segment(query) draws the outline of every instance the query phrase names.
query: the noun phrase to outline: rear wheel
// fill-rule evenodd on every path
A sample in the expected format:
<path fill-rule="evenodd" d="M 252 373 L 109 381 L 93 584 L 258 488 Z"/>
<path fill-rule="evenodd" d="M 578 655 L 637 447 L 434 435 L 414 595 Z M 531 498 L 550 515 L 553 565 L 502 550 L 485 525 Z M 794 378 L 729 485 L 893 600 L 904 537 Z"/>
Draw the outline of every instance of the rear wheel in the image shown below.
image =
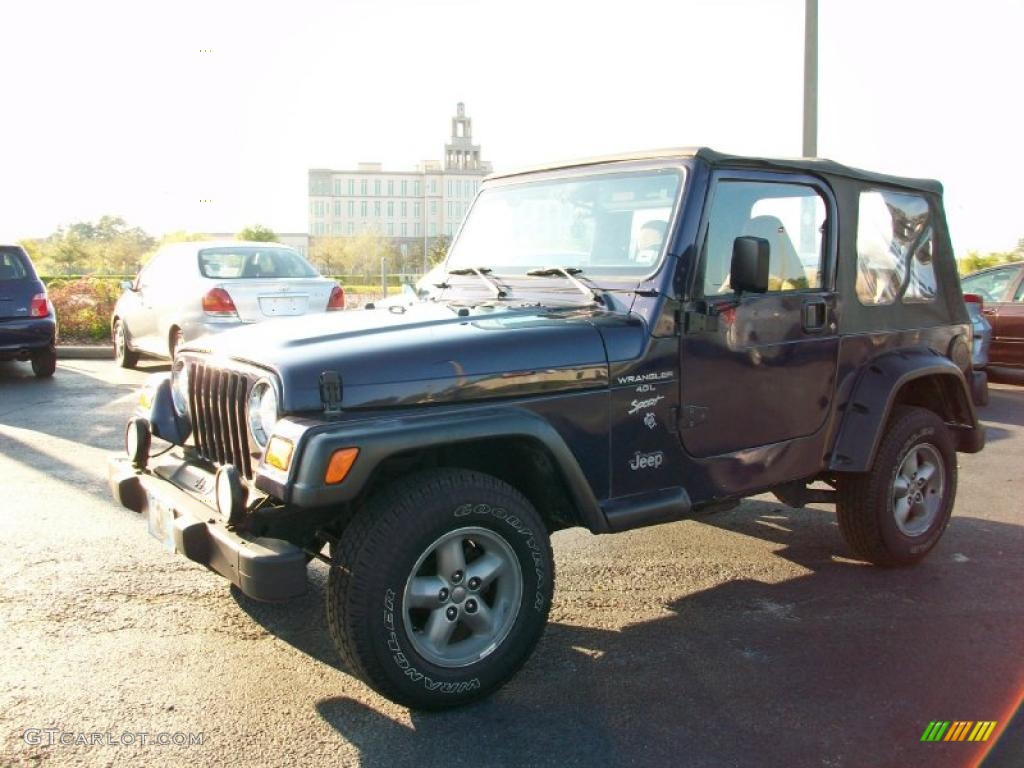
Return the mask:
<path fill-rule="evenodd" d="M 115 354 L 115 360 L 120 367 L 129 369 L 135 368 L 138 362 L 138 354 L 129 348 L 127 336 L 127 331 L 121 319 L 119 318 L 114 320 L 112 332 Z"/>
<path fill-rule="evenodd" d="M 50 347 L 45 350 L 33 353 L 31 360 L 31 364 L 34 375 L 39 378 L 45 378 L 52 377 L 55 372 L 57 360 L 57 354 L 54 347 Z"/>
<path fill-rule="evenodd" d="M 461 705 L 486 695 L 504 684 L 528 658 L 544 629 L 553 592 L 553 561 L 545 524 L 531 504 L 516 489 L 488 475 L 464 470 L 447 469 L 414 474 L 373 497 L 352 520 L 333 549 L 326 611 L 332 635 L 347 668 L 384 696 L 404 705 L 422 709 L 439 709 Z"/>
<path fill-rule="evenodd" d="M 840 478 L 838 487 L 837 514 L 841 531 L 846 541 L 858 556 L 878 565 L 907 565 L 919 561 L 935 546 L 947 526 L 955 499 L 957 476 L 955 453 L 949 431 L 944 422 L 933 412 L 923 408 L 902 406 L 896 409 L 878 448 L 873 468 L 869 472 Z"/>

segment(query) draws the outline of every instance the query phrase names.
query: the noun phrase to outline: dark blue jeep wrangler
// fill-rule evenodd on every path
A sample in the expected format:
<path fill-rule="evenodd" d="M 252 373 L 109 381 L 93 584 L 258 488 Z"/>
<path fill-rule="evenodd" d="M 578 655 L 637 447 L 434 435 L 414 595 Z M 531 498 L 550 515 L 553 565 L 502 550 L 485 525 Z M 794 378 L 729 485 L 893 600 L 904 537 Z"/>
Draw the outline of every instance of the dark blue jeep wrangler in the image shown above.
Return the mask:
<path fill-rule="evenodd" d="M 554 585 L 550 532 L 574 525 L 601 535 L 685 518 L 770 491 L 787 504 L 834 503 L 844 538 L 857 556 L 882 566 L 914 563 L 936 544 L 950 519 L 957 483 L 956 451 L 977 452 L 984 443 L 971 398 L 971 329 L 957 279 L 938 183 L 869 173 L 821 160 L 791 161 L 734 157 L 700 149 L 662 151 L 545 167 L 486 180 L 450 250 L 439 291 L 429 303 L 278 321 L 183 346 L 170 374 L 152 378 L 126 431 L 127 459 L 112 459 L 109 484 L 120 503 L 147 516 L 150 529 L 167 547 L 211 568 L 257 599 L 278 600 L 304 592 L 307 562 L 316 557 L 330 564 L 326 619 L 347 668 L 394 701 L 420 708 L 450 707 L 484 696 L 508 680 L 531 653 L 545 625 Z M 152 436 L 175 445 L 158 459 L 150 456 Z"/>

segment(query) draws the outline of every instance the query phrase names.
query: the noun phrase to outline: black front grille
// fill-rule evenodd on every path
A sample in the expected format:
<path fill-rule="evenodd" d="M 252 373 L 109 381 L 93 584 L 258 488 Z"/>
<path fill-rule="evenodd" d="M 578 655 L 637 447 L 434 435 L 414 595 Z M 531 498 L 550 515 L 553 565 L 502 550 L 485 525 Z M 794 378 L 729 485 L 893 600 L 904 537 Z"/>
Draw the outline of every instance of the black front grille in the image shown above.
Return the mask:
<path fill-rule="evenodd" d="M 252 470 L 248 440 L 246 410 L 250 381 L 246 375 L 233 371 L 219 369 L 199 362 L 188 361 L 188 373 L 190 408 L 195 447 L 201 458 L 220 464 L 233 464 L 244 477 L 252 478 Z"/>

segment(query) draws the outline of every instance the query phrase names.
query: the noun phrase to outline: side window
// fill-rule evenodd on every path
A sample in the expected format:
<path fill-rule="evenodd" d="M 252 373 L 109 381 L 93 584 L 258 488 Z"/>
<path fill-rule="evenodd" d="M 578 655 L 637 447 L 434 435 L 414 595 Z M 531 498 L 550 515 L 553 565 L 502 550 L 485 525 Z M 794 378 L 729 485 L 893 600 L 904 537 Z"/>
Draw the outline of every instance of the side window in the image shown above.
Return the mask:
<path fill-rule="evenodd" d="M 858 267 L 856 290 L 858 298 L 864 305 L 889 305 L 900 299 L 905 303 L 919 303 L 933 300 L 937 292 L 936 277 L 933 264 L 933 235 L 930 210 L 926 200 L 918 195 L 888 190 L 870 190 L 860 194 L 857 237 Z"/>
<path fill-rule="evenodd" d="M 730 293 L 729 276 L 734 239 L 741 236 L 754 236 L 766 239 L 770 246 L 769 290 L 773 292 L 821 288 L 822 282 L 823 256 L 823 238 L 826 220 L 826 205 L 819 193 L 812 187 L 800 184 L 764 182 L 722 181 L 716 187 L 709 217 L 709 223 L 704 250 L 703 296 L 711 296 Z"/>
<path fill-rule="evenodd" d="M 1014 301 L 1018 303 L 1024 302 L 1024 281 L 1023 279 L 1018 288 L 1014 297 Z"/>
<path fill-rule="evenodd" d="M 962 280 L 962 292 L 980 295 L 985 302 L 998 302 L 1003 301 L 1004 295 L 1017 273 L 1015 268 L 1003 268 L 990 270 L 970 276 Z"/>

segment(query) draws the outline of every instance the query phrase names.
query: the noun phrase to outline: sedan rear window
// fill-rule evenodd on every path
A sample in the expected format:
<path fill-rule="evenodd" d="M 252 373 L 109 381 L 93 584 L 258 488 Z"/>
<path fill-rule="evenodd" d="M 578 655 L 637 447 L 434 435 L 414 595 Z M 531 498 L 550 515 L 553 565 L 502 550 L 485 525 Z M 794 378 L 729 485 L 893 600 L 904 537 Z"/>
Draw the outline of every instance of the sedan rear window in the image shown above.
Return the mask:
<path fill-rule="evenodd" d="M 7 281 L 18 280 L 26 278 L 28 273 L 22 258 L 18 252 L 8 249 L 0 249 L 0 281 Z"/>
<path fill-rule="evenodd" d="M 223 247 L 200 250 L 198 255 L 200 272 L 205 277 L 215 279 L 306 278 L 317 277 L 319 273 L 296 252 L 283 248 L 263 248 L 247 246 Z"/>

